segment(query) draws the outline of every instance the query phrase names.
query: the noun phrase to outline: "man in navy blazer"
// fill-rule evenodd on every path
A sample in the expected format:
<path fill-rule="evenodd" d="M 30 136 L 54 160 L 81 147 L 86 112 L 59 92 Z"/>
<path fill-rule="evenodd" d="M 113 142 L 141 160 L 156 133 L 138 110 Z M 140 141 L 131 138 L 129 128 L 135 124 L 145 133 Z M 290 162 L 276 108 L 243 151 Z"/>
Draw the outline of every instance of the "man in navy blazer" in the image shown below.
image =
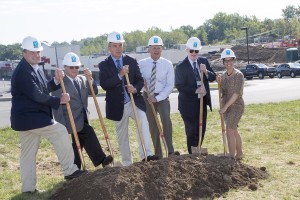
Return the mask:
<path fill-rule="evenodd" d="M 216 80 L 216 75 L 209 63 L 207 59 L 203 57 L 198 57 L 201 47 L 201 43 L 199 39 L 195 37 L 191 37 L 187 42 L 186 47 L 188 55 L 183 61 L 176 66 L 175 75 L 175 85 L 179 92 L 178 99 L 178 108 L 183 119 L 185 125 L 185 129 L 187 138 L 187 143 L 188 151 L 191 155 L 191 146 L 195 147 L 198 146 L 199 136 L 199 120 L 200 104 L 200 100 L 197 96 L 202 92 L 204 96 L 203 100 L 203 114 L 202 137 L 202 143 L 204 138 L 206 128 L 207 110 L 208 105 L 212 110 L 209 82 Z M 203 82 L 204 86 L 205 87 L 201 86 L 200 75 L 202 70 L 203 72 Z"/>
<path fill-rule="evenodd" d="M 122 35 L 117 32 L 113 32 L 108 35 L 107 41 L 108 43 L 108 50 L 110 51 L 111 55 L 99 64 L 100 74 L 99 72 L 100 85 L 106 92 L 106 117 L 114 121 L 117 130 L 118 140 L 123 165 L 127 166 L 132 164 L 132 157 L 129 144 L 128 127 L 129 116 L 134 119 L 134 114 L 129 94 L 132 93 L 137 108 L 137 112 L 141 126 L 147 156 L 147 160 L 153 160 L 157 159 L 157 156 L 152 156 L 149 127 L 145 112 L 146 110 L 146 106 L 140 91 L 143 87 L 144 82 L 139 69 L 136 59 L 123 54 L 123 43 L 125 42 Z M 145 159 L 138 133 L 137 134 L 141 159 Z M 126 84 L 125 75 L 127 73 L 129 77 L 130 85 Z"/>
<path fill-rule="evenodd" d="M 34 193 L 38 191 L 36 188 L 36 156 L 42 136 L 52 143 L 64 173 L 65 179 L 73 179 L 87 172 L 79 170 L 77 166 L 73 164 L 74 160 L 74 155 L 72 147 L 66 128 L 61 124 L 53 120 L 51 108 L 57 109 L 59 105 L 69 102 L 70 98 L 68 94 L 63 94 L 59 97 L 49 95 L 50 92 L 59 88 L 59 79 L 64 76 L 62 71 L 57 69 L 55 73 L 55 78 L 48 82 L 38 64 L 41 58 L 40 52 L 44 49 L 35 37 L 29 36 L 23 40 L 21 48 L 23 49 L 23 57 L 13 73 L 11 81 L 12 106 L 11 111 L 11 125 L 13 130 L 19 131 L 20 135 L 21 148 L 20 165 L 22 188 L 22 192 L 29 193 Z"/>

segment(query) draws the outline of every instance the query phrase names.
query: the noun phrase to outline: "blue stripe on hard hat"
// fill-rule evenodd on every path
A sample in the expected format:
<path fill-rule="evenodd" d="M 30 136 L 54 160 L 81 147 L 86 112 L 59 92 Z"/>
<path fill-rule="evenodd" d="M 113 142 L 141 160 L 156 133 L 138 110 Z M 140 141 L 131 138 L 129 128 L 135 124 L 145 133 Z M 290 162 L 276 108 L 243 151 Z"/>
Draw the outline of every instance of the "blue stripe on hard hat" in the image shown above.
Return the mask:
<path fill-rule="evenodd" d="M 231 51 L 230 53 L 230 50 L 226 50 L 226 55 L 230 55 Z"/>
<path fill-rule="evenodd" d="M 154 43 L 158 43 L 158 38 L 154 38 Z"/>
<path fill-rule="evenodd" d="M 193 47 L 197 47 L 198 46 L 196 41 L 195 43 L 194 41 L 193 46 Z"/>
<path fill-rule="evenodd" d="M 120 34 L 116 34 L 116 39 L 118 40 L 122 39 L 121 38 Z"/>

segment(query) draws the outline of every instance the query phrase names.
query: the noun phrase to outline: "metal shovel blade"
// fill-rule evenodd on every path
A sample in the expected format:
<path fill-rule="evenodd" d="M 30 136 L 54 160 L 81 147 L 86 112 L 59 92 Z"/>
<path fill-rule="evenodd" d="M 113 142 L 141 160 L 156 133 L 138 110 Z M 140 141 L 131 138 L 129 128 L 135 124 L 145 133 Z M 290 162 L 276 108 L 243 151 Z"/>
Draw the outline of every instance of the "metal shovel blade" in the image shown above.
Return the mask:
<path fill-rule="evenodd" d="M 192 153 L 192 154 L 196 154 L 207 155 L 208 153 L 208 152 L 207 148 L 200 148 L 191 146 L 193 147 L 191 147 Z"/>

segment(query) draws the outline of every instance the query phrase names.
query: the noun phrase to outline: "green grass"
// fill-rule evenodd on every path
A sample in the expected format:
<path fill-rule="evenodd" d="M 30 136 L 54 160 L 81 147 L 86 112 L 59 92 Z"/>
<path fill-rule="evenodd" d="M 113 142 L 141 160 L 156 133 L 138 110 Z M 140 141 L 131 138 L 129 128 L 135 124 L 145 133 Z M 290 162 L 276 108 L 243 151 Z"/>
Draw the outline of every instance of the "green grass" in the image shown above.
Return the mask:
<path fill-rule="evenodd" d="M 237 190 L 230 190 L 226 195 L 227 199 L 284 199 L 289 200 L 296 199 L 300 199 L 300 131 L 300 100 L 288 102 L 267 104 L 250 105 L 246 106 L 246 111 L 241 121 L 239 129 L 243 140 L 243 146 L 246 157 L 242 162 L 257 167 L 265 166 L 270 174 L 268 179 L 258 181 L 262 186 L 256 191 L 251 191 L 246 188 L 241 188 Z M 52 147 L 46 140 L 42 140 L 37 159 L 38 187 L 48 191 L 40 195 L 33 195 L 31 196 L 20 194 L 19 155 L 20 149 L 18 133 L 13 131 L 9 128 L 0 129 L 0 199 L 12 199 L 17 200 L 26 199 L 47 199 L 56 186 L 63 182 L 63 176 Z M 219 116 L 216 109 L 213 112 L 209 113 L 206 136 L 203 146 L 208 148 L 210 154 L 222 153 L 222 142 Z M 179 114 L 172 114 L 174 147 L 182 153 L 186 153 L 186 142 L 183 122 Z M 119 153 L 114 125 L 111 121 L 105 119 L 106 127 L 114 150 L 115 160 L 119 160 Z M 136 140 L 135 127 L 132 119 L 130 122 L 130 135 L 131 147 L 133 151 L 134 161 L 139 161 L 138 146 Z M 92 124 L 95 128 L 103 147 L 107 146 L 103 138 L 100 124 L 98 120 L 93 120 Z M 87 169 L 91 170 L 95 169 L 84 153 Z"/>

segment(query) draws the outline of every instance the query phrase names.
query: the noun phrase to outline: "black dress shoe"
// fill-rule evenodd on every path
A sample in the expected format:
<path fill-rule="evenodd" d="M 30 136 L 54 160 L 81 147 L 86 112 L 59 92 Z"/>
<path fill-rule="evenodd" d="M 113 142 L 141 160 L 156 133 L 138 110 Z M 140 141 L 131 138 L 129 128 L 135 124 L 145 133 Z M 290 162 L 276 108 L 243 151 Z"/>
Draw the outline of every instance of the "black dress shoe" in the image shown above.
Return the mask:
<path fill-rule="evenodd" d="M 76 178 L 85 174 L 87 174 L 88 171 L 86 170 L 76 170 L 75 172 L 70 175 L 64 177 L 65 180 L 70 180 Z"/>
<path fill-rule="evenodd" d="M 105 157 L 102 163 L 102 166 L 103 168 L 109 165 L 113 162 L 113 158 L 110 154 L 109 156 Z"/>
<path fill-rule="evenodd" d="M 179 156 L 181 154 L 177 151 L 171 153 L 169 153 L 169 156 L 176 155 L 174 156 Z"/>
<path fill-rule="evenodd" d="M 45 190 L 35 189 L 34 191 L 30 191 L 22 192 L 24 194 L 37 194 L 45 192 Z"/>
<path fill-rule="evenodd" d="M 151 156 L 147 156 L 147 161 L 156 160 L 160 159 L 159 158 L 157 155 L 153 155 Z M 144 162 L 145 161 L 145 157 L 142 161 Z"/>

